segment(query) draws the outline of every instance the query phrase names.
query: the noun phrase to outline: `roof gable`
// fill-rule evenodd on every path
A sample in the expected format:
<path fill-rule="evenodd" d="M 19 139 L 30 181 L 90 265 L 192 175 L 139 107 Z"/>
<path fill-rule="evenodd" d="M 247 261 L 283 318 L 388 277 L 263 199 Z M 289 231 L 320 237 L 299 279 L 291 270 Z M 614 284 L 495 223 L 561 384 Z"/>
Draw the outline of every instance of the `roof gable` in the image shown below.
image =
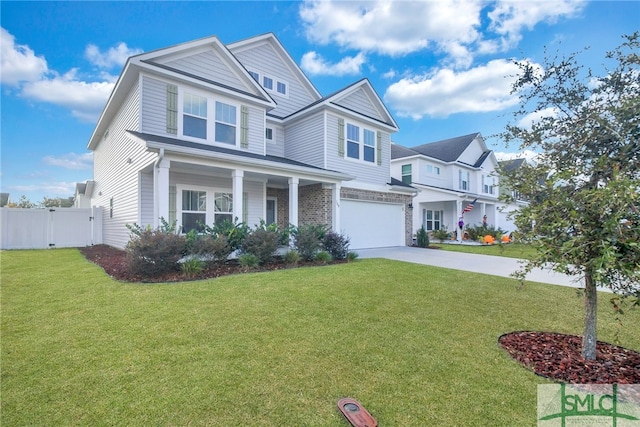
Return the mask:
<path fill-rule="evenodd" d="M 484 164 L 487 159 L 492 159 L 494 165 L 497 163 L 493 151 L 488 149 L 481 134 L 478 132 L 470 134 L 424 144 L 410 148 L 401 146 L 392 146 L 392 159 L 396 159 L 419 155 L 439 160 L 446 163 L 461 163 L 475 168 L 479 168 Z"/>

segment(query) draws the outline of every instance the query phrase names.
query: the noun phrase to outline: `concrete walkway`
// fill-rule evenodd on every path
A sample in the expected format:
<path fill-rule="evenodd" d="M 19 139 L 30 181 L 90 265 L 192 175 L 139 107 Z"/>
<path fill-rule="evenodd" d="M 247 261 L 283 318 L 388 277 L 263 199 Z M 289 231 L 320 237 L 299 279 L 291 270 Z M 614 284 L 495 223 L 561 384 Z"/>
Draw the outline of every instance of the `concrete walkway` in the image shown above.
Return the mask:
<path fill-rule="evenodd" d="M 398 247 L 364 249 L 356 250 L 360 258 L 383 258 L 446 268 L 506 277 L 521 267 L 519 259 L 488 255 L 472 254 L 442 250 L 411 247 Z M 535 269 L 527 275 L 526 280 L 531 281 L 579 288 L 584 286 L 581 279 L 575 276 L 569 276 L 546 269 Z M 597 290 L 611 292 L 602 287 Z"/>

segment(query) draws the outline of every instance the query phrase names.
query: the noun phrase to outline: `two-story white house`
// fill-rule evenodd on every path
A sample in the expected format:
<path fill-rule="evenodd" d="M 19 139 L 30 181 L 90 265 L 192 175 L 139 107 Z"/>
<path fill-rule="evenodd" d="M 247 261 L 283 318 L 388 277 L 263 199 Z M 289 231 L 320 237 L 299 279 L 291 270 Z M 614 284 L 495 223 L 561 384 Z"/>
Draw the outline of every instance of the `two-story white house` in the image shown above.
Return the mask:
<path fill-rule="evenodd" d="M 409 148 L 396 144 L 392 144 L 392 157 L 391 164 L 392 176 L 418 189 L 419 193 L 414 199 L 412 206 L 413 224 L 413 234 L 422 226 L 429 231 L 445 228 L 451 232 L 458 231 L 459 220 L 468 225 L 480 225 L 484 222 L 490 226 L 500 227 L 507 231 L 513 231 L 513 225 L 502 212 L 506 205 L 498 200 L 500 190 L 499 185 L 498 164 L 494 152 L 488 149 L 480 132 L 467 135 L 429 143 Z"/>
<path fill-rule="evenodd" d="M 91 199 L 91 206 L 103 206 L 103 242 L 116 247 L 124 247 L 130 238 L 126 224 L 159 226 L 161 219 L 176 223 L 185 232 L 201 223 L 212 224 L 226 219 L 242 221 L 252 226 L 262 220 L 280 225 L 325 224 L 350 236 L 352 248 L 404 245 L 411 242 L 412 214 L 408 208 L 416 189 L 391 178 L 391 135 L 398 130 L 397 124 L 367 79 L 363 79 L 331 95 L 323 98 L 273 34 L 269 33 L 226 45 L 213 36 L 141 54 L 128 59 L 88 143 L 94 157 L 94 177 L 83 189 L 82 197 Z"/>

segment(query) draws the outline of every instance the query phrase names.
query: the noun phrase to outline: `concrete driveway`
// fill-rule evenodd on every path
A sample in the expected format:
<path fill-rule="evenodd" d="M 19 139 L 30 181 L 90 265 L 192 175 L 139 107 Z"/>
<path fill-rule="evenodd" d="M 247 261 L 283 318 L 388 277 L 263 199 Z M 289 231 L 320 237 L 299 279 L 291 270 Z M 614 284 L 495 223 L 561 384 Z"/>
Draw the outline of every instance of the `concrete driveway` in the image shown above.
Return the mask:
<path fill-rule="evenodd" d="M 487 255 L 472 254 L 433 249 L 428 249 L 404 246 L 398 247 L 364 249 L 356 250 L 360 258 L 383 258 L 414 263 L 467 271 L 505 277 L 510 277 L 510 274 L 519 269 L 521 260 L 511 258 Z M 579 288 L 584 286 L 580 278 L 569 276 L 546 269 L 535 269 L 527 275 L 526 280 L 531 281 Z M 602 287 L 597 290 L 611 292 Z"/>

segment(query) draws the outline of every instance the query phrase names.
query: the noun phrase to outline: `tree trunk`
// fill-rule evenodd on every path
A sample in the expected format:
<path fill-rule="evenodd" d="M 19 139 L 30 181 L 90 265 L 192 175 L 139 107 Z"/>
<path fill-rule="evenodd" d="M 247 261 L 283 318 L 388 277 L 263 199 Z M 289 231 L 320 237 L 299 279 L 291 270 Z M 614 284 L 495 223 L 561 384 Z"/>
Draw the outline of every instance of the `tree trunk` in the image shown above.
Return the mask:
<path fill-rule="evenodd" d="M 585 273 L 585 294 L 584 298 L 585 304 L 585 314 L 584 331 L 582 343 L 582 356 L 588 360 L 596 360 L 596 347 L 597 335 L 596 331 L 597 321 L 597 294 L 596 285 L 591 271 L 587 269 Z"/>

